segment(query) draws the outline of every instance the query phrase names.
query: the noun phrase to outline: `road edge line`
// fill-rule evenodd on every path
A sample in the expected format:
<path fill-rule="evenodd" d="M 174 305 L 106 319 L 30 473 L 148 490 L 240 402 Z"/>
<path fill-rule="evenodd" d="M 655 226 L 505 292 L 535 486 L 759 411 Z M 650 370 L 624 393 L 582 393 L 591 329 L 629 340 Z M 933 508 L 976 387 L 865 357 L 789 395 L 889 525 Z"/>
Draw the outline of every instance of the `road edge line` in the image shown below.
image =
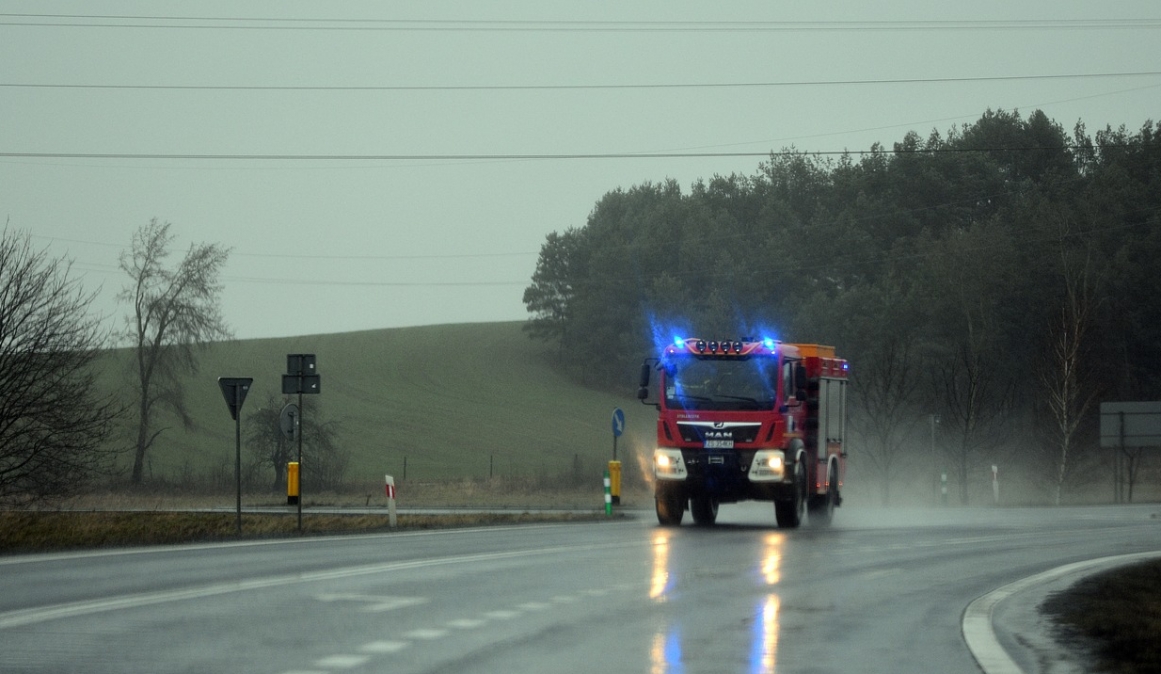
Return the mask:
<path fill-rule="evenodd" d="M 1139 561 L 1161 557 L 1161 551 L 1146 552 L 1104 557 L 1067 564 L 1012 582 L 975 599 L 964 610 L 961 627 L 964 640 L 977 664 L 985 674 L 1026 674 L 1008 654 L 996 637 L 992 619 L 995 608 L 1004 600 L 1017 593 L 1039 584 L 1048 582 L 1072 573 L 1093 570 L 1102 566 L 1115 567 Z"/>

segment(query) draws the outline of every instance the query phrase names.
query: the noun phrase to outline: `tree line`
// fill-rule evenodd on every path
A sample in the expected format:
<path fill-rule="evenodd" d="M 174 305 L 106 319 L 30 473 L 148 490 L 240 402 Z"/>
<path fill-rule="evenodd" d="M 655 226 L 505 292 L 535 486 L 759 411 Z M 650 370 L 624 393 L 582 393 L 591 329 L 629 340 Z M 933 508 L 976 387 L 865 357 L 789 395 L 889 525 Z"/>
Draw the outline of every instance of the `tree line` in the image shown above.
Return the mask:
<path fill-rule="evenodd" d="M 548 234 L 525 297 L 528 335 L 557 344 L 560 363 L 589 385 L 632 391 L 637 365 L 677 333 L 711 338 L 771 335 L 786 341 L 831 343 L 853 363 L 852 424 L 860 443 L 851 461 L 878 484 L 885 502 L 901 484 L 934 495 L 942 472 L 964 504 L 996 463 L 1025 475 L 1039 496 L 1060 503 L 1072 490 L 1095 482 L 1131 479 L 1145 455 L 1130 454 L 1123 473 L 1112 473 L 1113 460 L 1096 443 L 1099 401 L 1161 399 L 1161 126 L 1148 121 L 1137 131 L 1107 128 L 1090 135 L 1079 121 L 1070 132 L 1042 113 L 987 111 L 979 120 L 923 137 L 911 131 L 889 149 L 877 144 L 859 155 L 821 156 L 791 149 L 772 154 L 753 175 L 716 176 L 695 182 L 686 193 L 672 180 L 610 191 L 597 201 L 584 226 Z"/>

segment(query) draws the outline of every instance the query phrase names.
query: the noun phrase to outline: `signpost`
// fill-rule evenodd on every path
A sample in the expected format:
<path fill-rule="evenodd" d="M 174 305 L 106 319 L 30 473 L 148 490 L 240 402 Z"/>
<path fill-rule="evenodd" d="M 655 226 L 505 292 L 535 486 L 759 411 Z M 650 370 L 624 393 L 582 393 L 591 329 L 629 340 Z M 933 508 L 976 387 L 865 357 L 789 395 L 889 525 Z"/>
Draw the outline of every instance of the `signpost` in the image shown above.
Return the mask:
<path fill-rule="evenodd" d="M 297 414 L 296 418 L 299 426 L 301 426 L 302 394 L 318 394 L 321 390 L 321 377 L 317 372 L 317 363 L 315 354 L 287 354 L 287 373 L 282 376 L 282 391 L 284 395 L 298 394 Z M 302 532 L 302 503 L 301 482 L 298 486 L 297 510 L 298 520 L 298 530 Z M 302 472 L 302 457 L 303 435 L 300 428 L 297 433 L 299 474 L 300 480 Z M 284 413 L 289 414 L 284 407 Z"/>
<path fill-rule="evenodd" d="M 1113 402 L 1101 403 L 1100 438 L 1102 448 L 1116 448 L 1115 471 L 1115 500 L 1122 503 L 1125 499 L 1122 484 L 1122 463 L 1129 458 L 1130 477 L 1128 497 L 1131 501 L 1132 475 L 1132 457 L 1127 450 L 1149 447 L 1161 447 L 1161 401 L 1145 401 L 1141 402 Z"/>
<path fill-rule="evenodd" d="M 300 411 L 298 405 L 290 403 L 283 407 L 280 413 L 279 423 L 281 432 L 288 441 L 295 442 L 300 434 Z M 286 475 L 287 479 L 287 505 L 295 505 L 299 502 L 300 466 L 299 462 L 288 462 Z"/>
<path fill-rule="evenodd" d="M 236 378 L 218 377 L 218 383 L 228 406 L 229 411 L 236 427 L 236 452 L 235 473 L 237 492 L 236 504 L 237 522 L 237 530 L 240 534 L 242 528 L 241 519 L 241 492 L 240 411 L 253 380 L 252 378 Z"/>
<path fill-rule="evenodd" d="M 609 463 L 609 476 L 611 481 L 610 488 L 611 504 L 620 505 L 621 479 L 621 463 L 617 459 L 617 446 L 618 438 L 623 434 L 625 425 L 625 416 L 623 411 L 619 408 L 615 408 L 612 415 L 611 424 L 613 436 L 613 459 Z"/>

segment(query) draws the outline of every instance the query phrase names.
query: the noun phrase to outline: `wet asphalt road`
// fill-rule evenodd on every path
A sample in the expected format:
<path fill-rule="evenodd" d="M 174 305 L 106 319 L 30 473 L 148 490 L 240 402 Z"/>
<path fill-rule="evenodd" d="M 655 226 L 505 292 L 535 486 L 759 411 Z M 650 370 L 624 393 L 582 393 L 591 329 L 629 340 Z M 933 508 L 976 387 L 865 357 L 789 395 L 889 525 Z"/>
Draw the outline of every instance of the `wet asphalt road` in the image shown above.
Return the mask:
<path fill-rule="evenodd" d="M 0 558 L 0 672 L 181 672 L 283 674 L 314 672 L 644 672 L 673 674 L 699 672 L 979 672 L 960 629 L 963 612 L 974 599 L 1008 583 L 1064 564 L 1091 558 L 1161 549 L 1161 508 L 1155 506 L 1019 509 L 886 510 L 842 507 L 830 529 L 777 530 L 770 504 L 724 505 L 715 528 L 659 529 L 650 513 L 620 522 L 464 530 Z M 1018 643 L 1023 623 L 1007 624 L 1000 643 Z"/>

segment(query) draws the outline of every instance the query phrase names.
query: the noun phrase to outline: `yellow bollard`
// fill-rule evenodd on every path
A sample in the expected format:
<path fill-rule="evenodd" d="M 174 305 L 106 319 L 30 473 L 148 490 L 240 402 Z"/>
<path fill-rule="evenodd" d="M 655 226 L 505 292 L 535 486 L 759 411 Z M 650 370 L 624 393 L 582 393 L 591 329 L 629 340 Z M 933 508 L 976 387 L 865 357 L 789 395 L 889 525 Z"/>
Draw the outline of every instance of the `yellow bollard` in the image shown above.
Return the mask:
<path fill-rule="evenodd" d="M 287 492 L 288 494 L 287 505 L 295 505 L 299 503 L 300 492 L 299 491 L 299 462 L 289 462 L 287 465 Z"/>
<path fill-rule="evenodd" d="M 621 481 L 622 465 L 620 461 L 609 461 L 608 465 L 610 480 L 610 491 L 612 504 L 616 505 L 620 505 L 621 485 Z"/>

